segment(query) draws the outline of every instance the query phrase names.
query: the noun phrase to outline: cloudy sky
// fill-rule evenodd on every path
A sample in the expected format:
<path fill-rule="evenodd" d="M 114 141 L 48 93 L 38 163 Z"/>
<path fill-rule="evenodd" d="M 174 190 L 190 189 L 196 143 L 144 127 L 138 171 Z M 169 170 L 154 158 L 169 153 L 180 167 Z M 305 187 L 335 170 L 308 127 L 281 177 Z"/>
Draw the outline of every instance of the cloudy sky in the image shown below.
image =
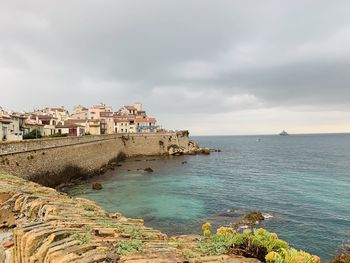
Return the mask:
<path fill-rule="evenodd" d="M 350 1 L 278 0 L 175 0 L 85 0 L 35 1 L 1 0 L 0 8 L 0 105 L 10 110 L 30 110 L 34 107 L 63 105 L 70 108 L 77 104 L 90 105 L 103 102 L 117 109 L 120 105 L 141 101 L 150 114 L 156 116 L 162 125 L 168 128 L 189 129 L 194 134 L 273 134 L 285 129 L 292 133 L 337 132 L 350 132 Z"/>

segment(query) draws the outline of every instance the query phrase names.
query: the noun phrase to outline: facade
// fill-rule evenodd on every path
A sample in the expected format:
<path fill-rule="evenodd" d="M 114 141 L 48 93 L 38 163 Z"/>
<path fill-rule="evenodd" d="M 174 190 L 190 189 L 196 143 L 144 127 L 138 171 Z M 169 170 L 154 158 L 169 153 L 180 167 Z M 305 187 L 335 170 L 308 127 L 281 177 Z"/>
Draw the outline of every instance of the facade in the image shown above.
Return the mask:
<path fill-rule="evenodd" d="M 31 118 L 36 120 L 34 121 L 38 124 L 42 124 L 43 126 L 43 131 L 42 135 L 44 136 L 48 136 L 53 135 L 56 133 L 56 126 L 58 123 L 58 119 L 52 115 L 39 115 L 35 116 L 35 115 Z"/>
<path fill-rule="evenodd" d="M 23 133 L 26 134 L 33 131 L 34 130 L 38 130 L 43 136 L 44 132 L 44 124 L 41 124 L 36 121 L 37 120 L 30 119 L 26 119 L 24 122 L 23 129 Z"/>
<path fill-rule="evenodd" d="M 113 115 L 114 117 L 114 113 L 111 111 L 107 112 L 100 112 L 100 122 L 101 134 L 113 134 L 115 129 L 114 120 Z"/>
<path fill-rule="evenodd" d="M 71 124 L 68 124 L 64 125 L 57 125 L 56 128 L 56 133 L 69 136 L 84 136 L 85 134 L 85 128 L 83 125 Z"/>
<path fill-rule="evenodd" d="M 157 126 L 156 125 L 156 119 L 154 118 L 137 118 L 135 119 L 136 131 L 138 133 L 150 133 L 157 132 L 159 127 Z"/>
<path fill-rule="evenodd" d="M 0 107 L 0 141 L 15 141 L 22 140 L 23 138 L 23 133 L 20 128 L 21 124 L 24 118 L 18 115 L 9 113 L 5 111 Z"/>
<path fill-rule="evenodd" d="M 124 106 L 117 111 L 114 116 L 115 120 L 115 133 L 141 133 L 145 132 L 147 133 L 152 132 L 156 132 L 159 130 L 159 126 L 156 125 L 156 119 L 154 118 L 147 117 L 146 111 L 142 110 L 142 103 L 136 103 L 131 106 Z"/>
<path fill-rule="evenodd" d="M 58 122 L 63 122 L 68 119 L 69 115 L 69 112 L 63 106 L 59 107 L 52 107 L 50 108 L 48 107 L 44 109 L 36 110 L 31 114 L 41 116 L 45 115 L 48 116 L 52 116 L 57 119 Z"/>

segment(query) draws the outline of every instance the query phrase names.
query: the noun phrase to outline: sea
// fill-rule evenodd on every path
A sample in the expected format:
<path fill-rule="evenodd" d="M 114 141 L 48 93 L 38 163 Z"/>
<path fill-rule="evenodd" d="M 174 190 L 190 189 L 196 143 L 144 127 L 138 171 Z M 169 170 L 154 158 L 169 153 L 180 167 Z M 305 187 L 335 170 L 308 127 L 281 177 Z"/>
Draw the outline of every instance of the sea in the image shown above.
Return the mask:
<path fill-rule="evenodd" d="M 324 260 L 329 260 L 342 245 L 350 242 L 350 134 L 318 134 L 314 135 L 297 135 L 281 136 L 277 135 L 255 136 L 204 136 L 191 138 L 202 146 L 218 149 L 222 152 L 214 152 L 209 155 L 182 156 L 162 158 L 158 157 L 136 158 L 127 160 L 114 170 L 68 189 L 69 194 L 94 200 L 109 212 L 118 211 L 128 217 L 145 219 L 145 225 L 159 229 L 169 235 L 201 233 L 201 224 L 208 221 L 218 225 L 232 225 L 236 217 L 251 211 L 261 211 L 267 219 L 255 227 L 263 227 L 275 233 L 294 247 L 318 255 Z M 99 191 L 91 190 L 91 181 L 102 182 L 103 189 Z M 154 170 L 153 174 L 142 170 L 150 166 Z"/>

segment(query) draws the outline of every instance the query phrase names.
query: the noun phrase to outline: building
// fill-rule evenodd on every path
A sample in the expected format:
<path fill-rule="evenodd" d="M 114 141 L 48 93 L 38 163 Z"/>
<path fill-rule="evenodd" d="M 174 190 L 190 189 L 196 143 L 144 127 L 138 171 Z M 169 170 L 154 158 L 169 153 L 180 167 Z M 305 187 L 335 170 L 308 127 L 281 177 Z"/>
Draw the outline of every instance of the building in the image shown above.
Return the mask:
<path fill-rule="evenodd" d="M 24 118 L 16 114 L 12 114 L 5 111 L 0 107 L 0 141 L 15 141 L 22 140 L 23 138 L 23 133 L 20 128 L 21 125 Z"/>
<path fill-rule="evenodd" d="M 64 108 L 64 106 L 60 106 L 62 107 L 48 107 L 44 109 L 36 110 L 31 113 L 34 115 L 38 115 L 40 116 L 45 115 L 52 116 L 58 120 L 58 122 L 62 122 L 62 123 L 69 118 L 69 111 Z"/>
<path fill-rule="evenodd" d="M 89 108 L 79 105 L 74 108 L 73 113 L 70 117 L 70 119 L 77 120 L 85 120 L 85 125 L 86 131 L 85 129 L 86 134 L 96 135 L 105 134 L 109 134 L 114 133 L 114 127 L 113 112 L 112 108 L 102 103 L 100 103 Z"/>
<path fill-rule="evenodd" d="M 136 103 L 132 106 L 124 106 L 117 111 L 114 115 L 115 131 L 117 133 L 131 133 L 156 132 L 159 130 L 159 126 L 156 125 L 156 119 L 154 118 L 147 117 L 146 111 L 142 110 L 142 103 Z"/>
<path fill-rule="evenodd" d="M 42 132 L 42 136 L 47 136 L 54 135 L 56 132 L 56 126 L 58 123 L 58 119 L 52 115 L 32 115 L 30 119 L 35 120 L 35 123 L 43 125 Z"/>
<path fill-rule="evenodd" d="M 84 136 L 85 134 L 85 126 L 76 124 L 68 124 L 62 125 L 60 124 L 56 126 L 56 133 L 58 134 L 70 136 Z"/>
<path fill-rule="evenodd" d="M 44 124 L 41 124 L 36 121 L 36 119 L 27 118 L 29 119 L 25 119 L 23 127 L 23 131 L 24 135 L 29 133 L 35 130 L 37 130 L 42 136 L 44 133 Z"/>
<path fill-rule="evenodd" d="M 111 111 L 107 111 L 109 112 L 100 112 L 100 124 L 101 134 L 110 134 L 114 133 L 115 129 L 114 117 L 114 113 Z"/>
<path fill-rule="evenodd" d="M 156 125 L 156 121 L 157 122 L 155 118 L 149 118 L 145 117 L 147 118 L 135 118 L 134 123 L 135 121 L 136 131 L 138 133 L 150 133 L 157 132 L 159 128 L 160 127 Z"/>

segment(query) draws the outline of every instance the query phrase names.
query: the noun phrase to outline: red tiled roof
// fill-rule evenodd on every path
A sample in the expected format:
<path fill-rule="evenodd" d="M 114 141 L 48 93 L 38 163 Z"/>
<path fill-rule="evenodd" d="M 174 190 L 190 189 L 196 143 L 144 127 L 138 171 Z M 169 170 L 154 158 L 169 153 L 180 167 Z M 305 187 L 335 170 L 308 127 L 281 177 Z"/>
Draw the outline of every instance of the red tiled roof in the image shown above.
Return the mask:
<path fill-rule="evenodd" d="M 35 122 L 36 121 L 28 119 L 26 120 L 25 121 L 25 125 L 28 126 L 44 126 L 44 124 L 40 124 Z"/>
<path fill-rule="evenodd" d="M 43 120 L 58 119 L 56 118 L 51 115 L 33 115 L 32 118 L 36 119 L 34 118 L 38 117 L 38 119 Z"/>
<path fill-rule="evenodd" d="M 154 118 L 137 118 L 136 117 L 135 122 L 143 122 L 152 123 L 156 123 L 156 119 Z"/>
<path fill-rule="evenodd" d="M 6 117 L 6 119 L 2 118 L 0 118 L 0 122 L 3 123 L 4 123 L 8 124 L 12 122 L 12 120 L 11 119 L 7 119 Z"/>
<path fill-rule="evenodd" d="M 67 124 L 63 125 L 57 125 L 56 128 L 72 128 L 83 127 L 84 129 L 84 126 L 75 124 Z"/>
<path fill-rule="evenodd" d="M 128 110 L 135 110 L 137 109 L 133 106 L 123 106 Z"/>

